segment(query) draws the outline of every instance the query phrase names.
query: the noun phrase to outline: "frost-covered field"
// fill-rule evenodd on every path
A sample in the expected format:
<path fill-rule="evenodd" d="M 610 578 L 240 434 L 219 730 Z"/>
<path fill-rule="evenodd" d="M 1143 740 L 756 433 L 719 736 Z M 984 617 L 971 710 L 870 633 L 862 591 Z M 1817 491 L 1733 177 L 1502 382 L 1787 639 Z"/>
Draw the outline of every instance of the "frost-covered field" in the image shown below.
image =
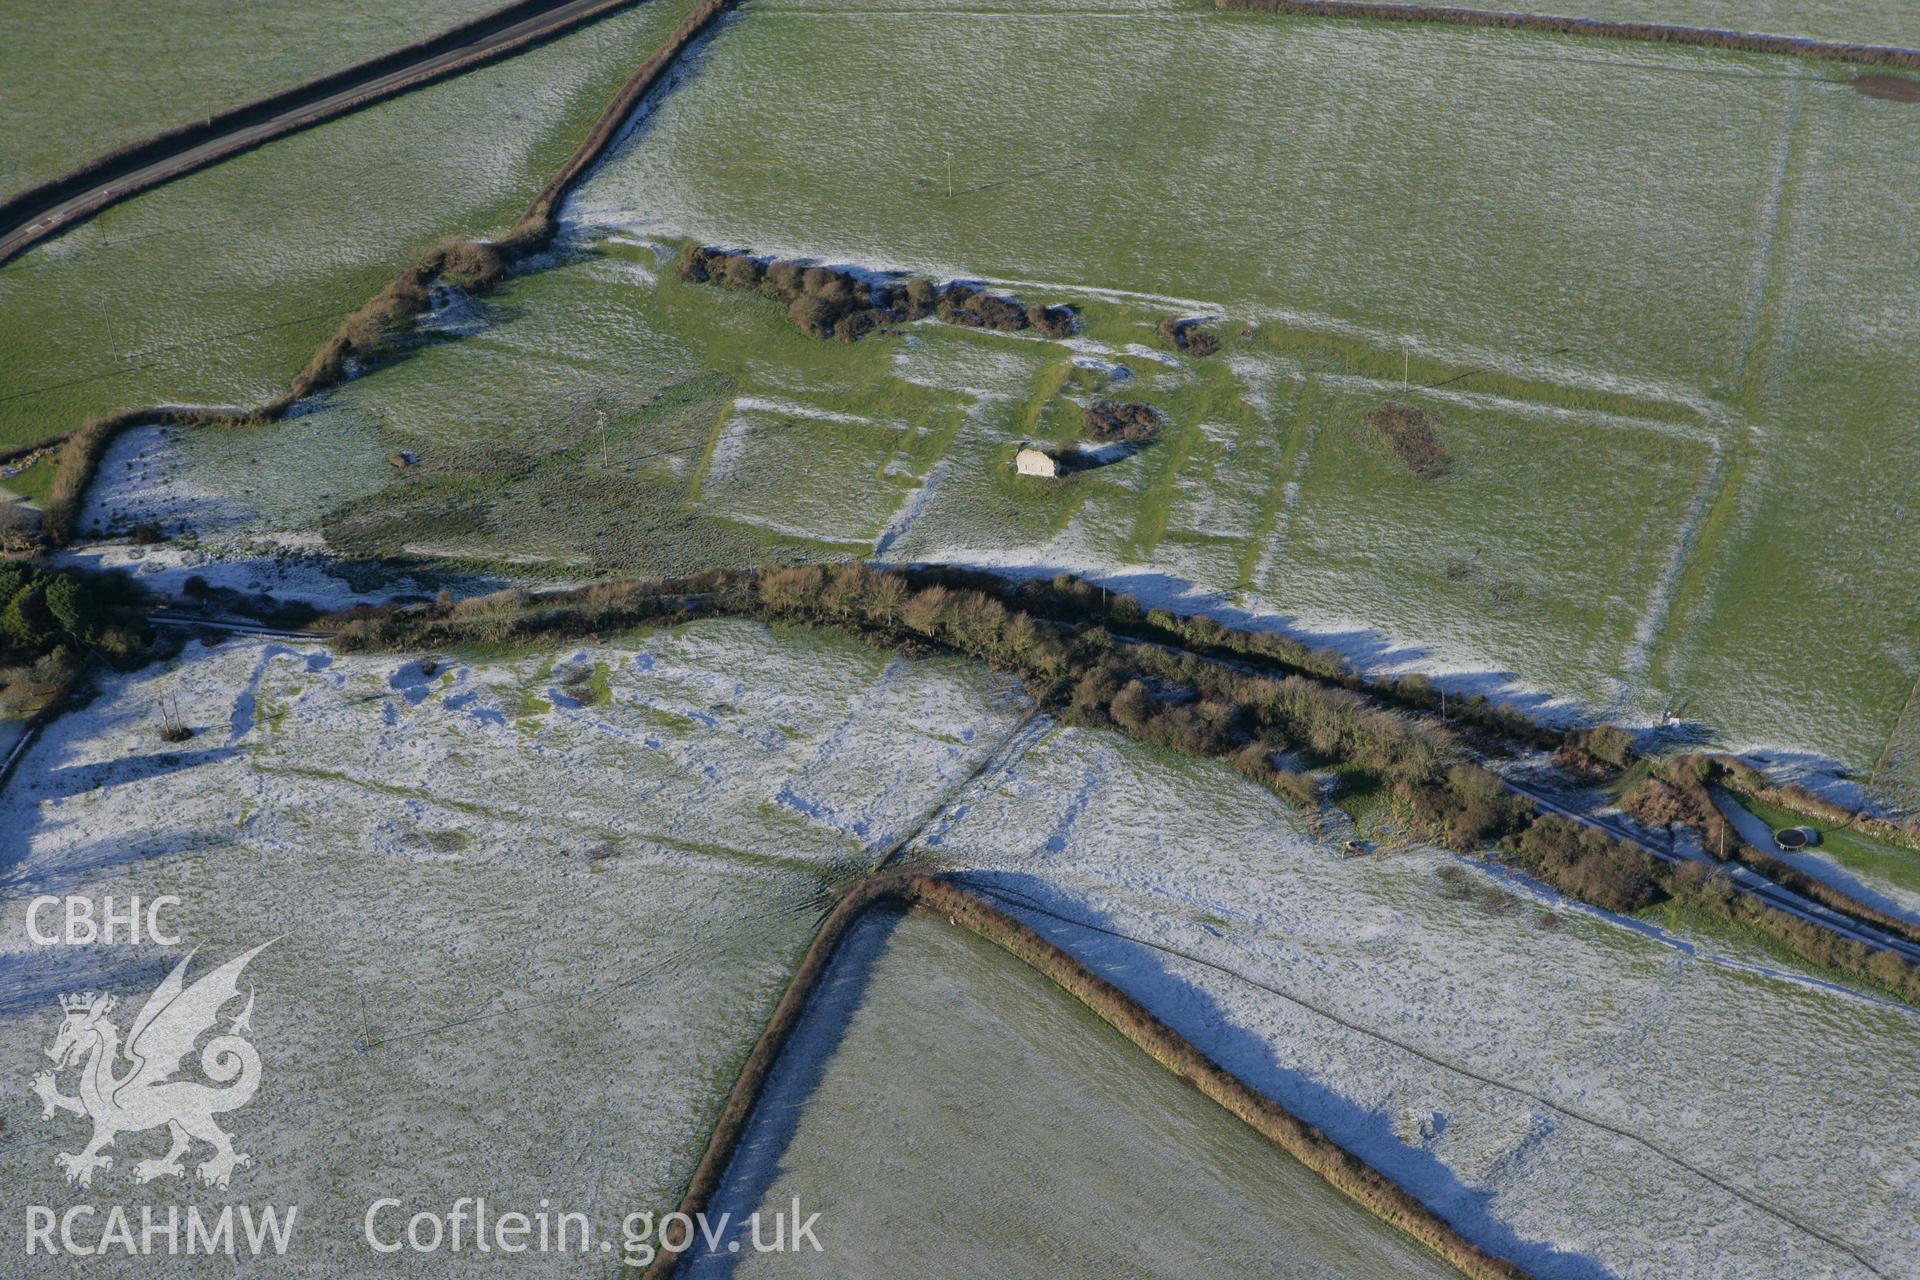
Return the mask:
<path fill-rule="evenodd" d="M 1403 349 L 1418 381 L 1505 399 L 1487 445 L 1515 474 L 1514 490 L 1435 486 L 1434 513 L 1356 485 L 1352 501 L 1315 491 L 1337 437 L 1314 431 L 1315 395 L 1285 363 L 1255 374 L 1271 391 L 1258 416 L 1290 430 L 1266 452 L 1239 453 L 1225 480 L 1200 467 L 1181 476 L 1222 519 L 1125 521 L 1146 565 L 1267 612 L 1362 624 L 1625 714 L 1679 701 L 1738 741 L 1811 749 L 1864 769 L 1878 756 L 1920 664 L 1912 557 L 1889 557 L 1920 456 L 1904 423 L 1915 313 L 1901 302 L 1920 275 L 1900 229 L 1911 107 L 1863 98 L 1821 63 L 1518 35 L 1228 15 L 1175 5 L 1092 16 L 1071 7 L 993 16 L 771 3 L 751 6 L 714 40 L 702 69 L 577 196 L 574 215 L 589 223 L 1052 289 L 1121 291 L 1150 308 L 1197 311 L 1320 335 L 1363 380 L 1361 399 L 1392 395 Z M 1559 549 L 1578 571 L 1552 573 L 1499 537 L 1498 512 L 1549 492 L 1567 502 L 1524 530 L 1533 547 Z M 850 41 L 877 72 L 843 87 L 836 112 L 800 108 Z M 1205 534 L 1280 531 L 1249 572 Z M 1071 543 L 1026 550 L 1044 563 L 1120 569 L 1111 546 L 1080 562 Z M 1439 580 L 1432 561 L 1477 557 L 1484 577 Z M 1256 572 L 1290 556 L 1312 566 L 1275 582 Z M 997 512 L 951 548 L 1003 527 Z M 1826 634 L 1814 656 L 1799 639 L 1811 624 Z M 1587 420 L 1552 417 L 1552 406 L 1595 411 Z M 733 139 L 767 139 L 743 160 Z"/>
<path fill-rule="evenodd" d="M 200 949 L 195 972 L 273 938 L 247 972 L 264 1080 L 256 1100 L 228 1118 L 240 1148 L 256 1158 L 227 1193 L 132 1179 L 134 1159 L 160 1153 L 160 1135 L 126 1136 L 88 1194 L 97 1202 L 300 1205 L 294 1275 L 448 1274 L 446 1258 L 377 1258 L 359 1244 L 362 1214 L 381 1195 L 441 1211 L 463 1194 L 531 1212 L 543 1196 L 613 1231 L 627 1212 L 668 1208 L 702 1148 L 712 1116 L 808 936 L 830 883 L 861 867 L 987 757 L 1019 718 L 1022 702 L 991 677 L 958 662 L 897 662 L 847 642 L 722 622 L 639 634 L 619 644 L 507 661 L 443 660 L 429 675 L 415 658 L 334 658 L 319 648 L 240 641 L 108 683 L 97 701 L 51 725 L 0 799 L 6 1001 L 0 1007 L 0 1181 L 9 1205 L 72 1203 L 52 1158 L 83 1143 L 80 1120 L 43 1121 L 29 1085 L 60 1022 L 57 995 L 92 987 L 119 995 L 121 1030 L 183 948 L 30 948 L 26 904 L 37 893 L 180 895 L 167 920 Z M 196 730 L 176 747 L 157 739 L 164 708 Z M 140 1265 L 139 1275 L 211 1274 L 184 1261 Z M 579 1259 L 547 1258 L 543 1273 L 577 1274 Z"/>
<path fill-rule="evenodd" d="M 1171 757 L 1101 734 L 1067 730 L 1050 736 L 974 789 L 962 814 L 915 847 L 917 855 L 959 869 L 1254 1084 L 1385 1169 L 1480 1241 L 1544 1276 L 1735 1278 L 1906 1275 L 1920 1267 L 1920 1156 L 1910 1139 L 1920 1121 L 1920 1015 L 1769 967 L 1764 958 L 1705 939 L 1597 917 L 1476 869 L 1465 892 L 1436 874 L 1455 860 L 1428 850 L 1348 860 L 1303 833 L 1284 805 L 1224 767 Z"/>
<path fill-rule="evenodd" d="M 89 415 L 153 403 L 254 404 L 282 391 L 340 319 L 387 283 L 414 248 L 439 237 L 503 231 L 557 168 L 614 91 L 683 16 L 691 0 L 651 0 L 509 59 L 272 143 L 113 207 L 0 269 L 0 448 L 70 431 Z"/>
<path fill-rule="evenodd" d="M 268 5 L 235 5 L 223 0 L 171 0 L 162 6 L 78 4 L 17 7 L 8 14 L 7 38 L 0 46 L 0 112 L 10 125 L 0 136 L 0 198 L 54 176 L 109 149 L 232 107 L 406 44 L 499 6 L 495 0 L 439 0 L 394 7 L 364 0 L 306 0 Z"/>
<path fill-rule="evenodd" d="M 1920 280 L 1920 238 L 1913 234 L 1914 191 L 1920 190 L 1920 149 L 1912 145 L 1919 107 L 1868 100 L 1808 82 L 1791 104 L 1789 142 L 1781 172 L 1781 221 L 1769 260 L 1765 305 L 1756 313 L 1746 432 L 1730 441 L 1727 476 L 1676 594 L 1674 625 L 1653 669 L 1655 682 L 1695 698 L 1697 709 L 1726 724 L 1737 744 L 1798 743 L 1781 722 L 1818 724 L 1836 740 L 1860 743 L 1842 757 L 1866 774 L 1881 757 L 1920 672 L 1920 579 L 1915 496 L 1920 480 L 1920 435 L 1911 428 L 1920 399 L 1920 365 L 1911 356 L 1920 335 L 1920 309 L 1911 304 Z M 1910 756 L 1881 779 L 1891 800 L 1920 791 L 1920 761 Z"/>
<path fill-rule="evenodd" d="M 962 1257 L 968 1274 L 1040 1280 L 1103 1280 L 1120 1275 L 1184 1280 L 1197 1274 L 1292 1279 L 1407 1280 L 1458 1274 L 1421 1247 L 1387 1227 L 1157 1064 L 1047 980 L 992 945 L 922 914 L 899 919 L 876 913 L 844 942 L 747 1134 L 713 1209 L 735 1215 L 787 1213 L 793 1199 L 820 1215 L 821 1252 L 794 1257 L 699 1260 L 689 1275 L 878 1277 L 951 1275 Z"/>
<path fill-rule="evenodd" d="M 1178 4 L 1103 16 L 1043 5 L 1019 14 L 772 3 L 751 3 L 713 39 L 701 67 L 576 194 L 568 210 L 581 221 L 935 273 L 1127 291 L 1377 339 L 1398 358 L 1400 345 L 1580 386 L 1628 389 L 1689 405 L 1733 382 L 1745 333 L 1751 273 L 1767 239 L 1772 163 L 1795 85 L 1823 70 L 1800 62 L 1474 30 L 1290 19 Z M 807 110 L 825 76 L 851 55 L 875 68 L 837 87 L 835 111 Z M 1713 118 L 1710 137 L 1685 122 Z"/>
<path fill-rule="evenodd" d="M 1568 699 L 1584 713 L 1645 722 L 1676 703 L 1725 742 L 1806 752 L 1864 771 L 1879 759 L 1920 665 L 1914 558 L 1895 555 L 1917 445 L 1898 425 L 1913 327 L 1896 174 L 1909 107 L 1859 97 L 1812 62 L 1475 32 L 1305 22 L 1158 4 L 1105 12 L 850 11 L 774 3 L 743 8 L 575 200 L 569 247 L 444 326 L 450 337 L 335 394 L 303 430 L 369 459 L 406 448 L 422 462 L 370 499 L 352 482 L 298 481 L 333 545 L 357 554 L 466 553 L 659 572 L 788 556 L 860 554 L 1092 572 L 1151 597 L 1297 629 L 1375 663 L 1453 673 L 1462 688 Z M 672 235 L 997 281 L 1026 299 L 1080 304 L 1085 332 L 1068 345 L 933 326 L 849 346 L 805 340 L 770 302 L 679 285 L 661 258 Z M 1005 471 L 1015 444 L 1077 431 L 1079 406 L 1098 393 L 1158 404 L 1170 427 L 1151 450 L 1058 487 L 1014 483 Z M 1362 419 L 1387 397 L 1430 407 L 1456 464 L 1444 481 L 1418 482 L 1387 455 Z M 1154 346 L 1151 324 L 1168 311 L 1212 315 L 1227 347 L 1209 361 L 1174 362 Z M 875 71 L 844 86 L 844 112 L 806 110 L 826 59 L 852 40 Z M 982 98 L 973 80 L 1034 88 Z M 1685 121 L 1714 118 L 1711 147 Z"/>
<path fill-rule="evenodd" d="M 1919 265 L 1902 230 L 1913 107 L 1860 97 L 1822 63 L 1492 32 L 1293 20 L 1180 5 L 846 9 L 776 2 L 745 5 L 571 204 L 567 244 L 491 299 L 437 317 L 432 341 L 266 436 L 189 442 L 150 505 L 251 535 L 316 530 L 349 555 L 466 556 L 646 574 L 819 555 L 955 561 L 1096 574 L 1153 599 L 1293 629 L 1373 664 L 1450 673 L 1458 686 L 1644 724 L 1676 704 L 1724 744 L 1802 753 L 1865 772 L 1886 756 L 1876 791 L 1896 801 L 1913 779 L 1888 739 L 1920 671 L 1920 560 L 1899 554 L 1920 447 L 1906 422 Z M 853 345 L 806 340 L 766 301 L 680 285 L 662 257 L 678 236 L 999 282 L 1025 299 L 1079 304 L 1084 333 L 1066 344 L 931 325 Z M 1169 429 L 1141 455 L 1054 487 L 1012 481 L 1006 463 L 1018 441 L 1059 439 L 1092 395 L 1142 398 L 1163 409 Z M 1384 452 L 1363 414 L 1388 397 L 1432 409 L 1456 465 L 1442 481 L 1417 481 Z M 1210 315 L 1227 345 L 1211 360 L 1176 362 L 1156 347 L 1150 326 L 1168 312 Z M 874 70 L 839 87 L 836 112 L 812 110 L 816 89 L 849 46 Z M 380 461 L 397 449 L 420 463 L 398 474 Z"/>

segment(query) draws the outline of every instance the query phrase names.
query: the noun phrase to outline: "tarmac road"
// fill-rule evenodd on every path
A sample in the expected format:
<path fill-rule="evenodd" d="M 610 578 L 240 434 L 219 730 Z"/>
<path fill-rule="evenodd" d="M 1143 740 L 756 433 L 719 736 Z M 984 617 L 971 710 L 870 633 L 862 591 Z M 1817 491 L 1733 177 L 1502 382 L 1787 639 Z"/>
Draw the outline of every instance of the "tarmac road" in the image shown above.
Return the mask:
<path fill-rule="evenodd" d="M 308 97 L 293 89 L 293 98 L 280 110 L 201 141 L 180 140 L 179 149 L 155 158 L 129 159 L 127 169 L 108 169 L 90 188 L 15 210 L 0 231 L 0 264 L 42 240 L 62 232 L 112 204 L 265 142 L 516 51 L 631 4 L 636 0 L 556 0 L 538 12 L 507 25 L 478 30 L 453 45 L 422 52 L 418 59 Z"/>

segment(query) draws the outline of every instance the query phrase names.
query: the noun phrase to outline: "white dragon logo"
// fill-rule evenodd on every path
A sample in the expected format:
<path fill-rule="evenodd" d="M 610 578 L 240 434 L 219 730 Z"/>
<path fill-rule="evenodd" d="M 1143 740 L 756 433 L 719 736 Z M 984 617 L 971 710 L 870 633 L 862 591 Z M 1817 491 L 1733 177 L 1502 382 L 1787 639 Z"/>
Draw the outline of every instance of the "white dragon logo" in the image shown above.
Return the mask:
<path fill-rule="evenodd" d="M 90 1117 L 95 1129 L 83 1151 L 55 1156 L 70 1183 L 89 1187 L 95 1169 L 111 1169 L 113 1157 L 101 1154 L 120 1134 L 167 1126 L 173 1144 L 162 1158 L 137 1160 L 134 1171 L 141 1182 L 185 1173 L 181 1159 L 196 1138 L 215 1150 L 196 1170 L 204 1183 L 225 1188 L 234 1169 L 252 1164 L 251 1156 L 234 1151 L 232 1139 L 212 1117 L 238 1109 L 252 1099 L 262 1074 L 259 1055 L 243 1034 L 251 1030 L 252 993 L 225 1033 L 209 1039 L 200 1053 L 200 1069 L 220 1088 L 190 1080 L 171 1080 L 201 1035 L 212 1028 L 221 1008 L 239 995 L 238 981 L 244 966 L 271 941 L 241 955 L 186 986 L 183 976 L 193 953 L 182 959 L 153 992 L 133 1023 L 124 1056 L 132 1068 L 116 1077 L 116 1065 L 121 1059 L 119 1029 L 106 1018 L 116 999 L 91 993 L 60 998 L 65 1020 L 48 1053 L 57 1069 L 38 1073 L 32 1086 L 49 1118 L 59 1110 Z M 55 1074 L 76 1066 L 81 1070 L 77 1097 L 59 1094 Z"/>

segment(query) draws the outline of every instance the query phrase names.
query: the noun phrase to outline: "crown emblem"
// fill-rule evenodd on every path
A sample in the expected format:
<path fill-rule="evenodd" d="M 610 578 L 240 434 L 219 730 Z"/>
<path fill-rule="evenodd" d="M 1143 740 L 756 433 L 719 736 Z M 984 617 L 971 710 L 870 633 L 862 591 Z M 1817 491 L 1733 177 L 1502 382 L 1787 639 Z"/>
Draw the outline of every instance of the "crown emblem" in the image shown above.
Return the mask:
<path fill-rule="evenodd" d="M 91 1012 L 100 999 L 99 994 L 92 991 L 60 997 L 60 1003 L 64 1011 L 71 1013 Z"/>

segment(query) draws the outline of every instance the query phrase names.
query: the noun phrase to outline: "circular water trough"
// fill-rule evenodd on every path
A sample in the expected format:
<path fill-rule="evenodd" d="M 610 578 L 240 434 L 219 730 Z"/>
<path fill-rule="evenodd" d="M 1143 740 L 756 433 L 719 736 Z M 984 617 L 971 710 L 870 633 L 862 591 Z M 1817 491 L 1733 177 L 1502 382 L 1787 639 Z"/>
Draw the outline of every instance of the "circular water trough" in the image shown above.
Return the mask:
<path fill-rule="evenodd" d="M 1774 841 L 1777 847 L 1786 851 L 1798 851 L 1821 843 L 1819 833 L 1814 829 L 1807 827 L 1793 827 L 1777 830 L 1774 834 Z"/>

